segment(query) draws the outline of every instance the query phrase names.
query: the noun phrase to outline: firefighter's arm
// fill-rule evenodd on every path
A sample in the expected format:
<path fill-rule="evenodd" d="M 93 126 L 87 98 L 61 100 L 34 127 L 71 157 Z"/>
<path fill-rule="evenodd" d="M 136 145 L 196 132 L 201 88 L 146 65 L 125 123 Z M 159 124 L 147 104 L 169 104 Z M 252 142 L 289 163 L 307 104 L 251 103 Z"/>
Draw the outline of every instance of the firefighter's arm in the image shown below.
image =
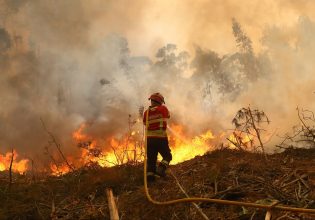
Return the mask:
<path fill-rule="evenodd" d="M 143 115 L 143 124 L 146 125 L 146 112 L 148 111 L 145 111 Z"/>
<path fill-rule="evenodd" d="M 170 116 L 170 113 L 166 106 L 164 106 L 165 108 L 164 109 L 164 113 L 163 111 L 164 115 L 163 113 L 164 118 L 168 118 L 169 120 Z"/>

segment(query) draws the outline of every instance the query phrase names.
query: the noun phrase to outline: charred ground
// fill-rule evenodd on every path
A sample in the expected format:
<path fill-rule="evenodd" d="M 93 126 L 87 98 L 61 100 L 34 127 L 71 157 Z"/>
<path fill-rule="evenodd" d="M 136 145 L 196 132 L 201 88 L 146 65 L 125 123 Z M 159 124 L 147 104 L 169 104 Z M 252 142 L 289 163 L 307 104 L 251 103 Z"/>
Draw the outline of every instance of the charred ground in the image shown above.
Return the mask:
<path fill-rule="evenodd" d="M 120 219 L 203 219 L 192 204 L 181 204 L 170 206 L 158 206 L 150 204 L 145 197 L 143 183 L 143 165 L 126 165 L 110 168 L 86 167 L 63 176 L 41 178 L 33 176 L 13 174 L 13 182 L 9 188 L 8 172 L 2 172 L 0 178 L 0 219 L 109 219 L 109 213 L 105 191 L 106 188 L 112 188 L 117 199 Z M 315 149 L 288 149 L 281 153 L 268 155 L 267 160 L 260 154 L 223 148 L 171 167 L 172 172 L 190 196 L 224 199 L 269 204 L 277 200 L 283 205 L 298 207 L 315 208 L 315 194 L 314 190 L 315 180 Z M 207 203 L 200 203 L 199 205 L 207 216 L 211 219 L 264 219 L 266 211 L 251 208 L 219 205 Z M 170 175 L 165 179 L 158 180 L 148 187 L 153 198 L 159 201 L 165 201 L 177 198 L 184 198 L 183 194 L 177 186 L 174 178 Z M 272 219 L 311 219 L 315 217 L 307 214 L 289 213 L 276 211 L 272 213 Z"/>

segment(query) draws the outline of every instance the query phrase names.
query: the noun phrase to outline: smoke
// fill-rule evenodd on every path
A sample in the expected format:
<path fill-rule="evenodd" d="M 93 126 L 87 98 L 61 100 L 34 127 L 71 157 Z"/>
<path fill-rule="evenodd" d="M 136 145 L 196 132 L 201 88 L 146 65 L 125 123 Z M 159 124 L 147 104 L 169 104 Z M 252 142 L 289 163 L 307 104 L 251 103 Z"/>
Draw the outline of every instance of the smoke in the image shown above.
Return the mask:
<path fill-rule="evenodd" d="M 1 83 L 0 136 L 1 151 L 5 152 L 14 147 L 21 154 L 27 156 L 41 155 L 49 139 L 40 120 L 44 121 L 46 126 L 58 139 L 67 155 L 75 155 L 78 150 L 71 137 L 72 133 L 82 123 L 89 124 L 85 131 L 94 137 L 103 140 L 109 137 L 123 135 L 128 129 L 128 118 L 130 113 L 136 119 L 139 107 L 148 105 L 147 96 L 158 91 L 165 95 L 167 105 L 171 112 L 172 122 L 184 125 L 188 133 L 197 134 L 207 129 L 222 131 L 232 128 L 231 120 L 238 109 L 249 105 L 265 111 L 273 123 L 268 129 L 283 133 L 297 122 L 295 109 L 297 105 L 314 111 L 314 90 L 313 61 L 315 44 L 312 40 L 315 35 L 315 25 L 310 16 L 290 17 L 291 26 L 284 22 L 277 24 L 261 25 L 271 19 L 262 16 L 255 18 L 257 27 L 246 22 L 247 16 L 244 8 L 228 0 L 224 5 L 216 1 L 192 4 L 183 1 L 178 5 L 171 3 L 156 3 L 144 1 L 133 1 L 133 5 L 126 6 L 127 1 L 92 1 L 88 5 L 83 1 L 72 0 L 66 1 L 6 1 L 1 1 L 0 52 Z M 288 3 L 282 7 L 291 8 L 290 13 L 301 15 L 301 9 L 292 10 L 292 4 Z M 210 20 L 203 8 L 212 8 L 213 16 Z M 190 23 L 179 23 L 185 16 L 192 18 Z M 174 28 L 165 28 L 167 18 Z M 264 11 L 265 6 L 259 6 L 258 15 Z M 268 1 L 274 11 L 279 7 Z M 170 20 L 177 6 L 178 14 Z M 215 19 L 224 16 L 221 22 Z M 210 31 L 206 28 L 217 25 Z M 215 11 L 224 12 L 222 16 Z"/>
<path fill-rule="evenodd" d="M 287 129 L 288 125 L 292 125 L 297 124 L 297 117 L 296 106 L 314 111 L 315 107 L 313 100 L 314 98 L 314 85 L 315 79 L 313 71 L 315 64 L 311 61 L 314 54 L 314 43 L 312 39 L 315 33 L 315 23 L 307 17 L 301 16 L 293 27 L 285 29 L 274 26 L 270 27 L 265 30 L 265 34 L 262 40 L 263 45 L 265 46 L 273 65 L 273 70 L 269 80 L 261 83 L 259 87 L 255 88 L 258 94 L 258 99 L 253 102 L 270 112 L 271 117 L 274 121 L 276 126 L 283 130 Z M 252 91 L 255 95 L 254 90 Z"/>
<path fill-rule="evenodd" d="M 274 132 L 273 140 L 268 145 L 270 150 L 274 149 L 274 145 L 280 142 L 285 133 L 292 131 L 292 127 L 299 124 L 296 108 L 298 107 L 314 111 L 315 106 L 313 101 L 314 97 L 314 86 L 315 78 L 313 73 L 314 65 L 312 58 L 314 55 L 314 43 L 312 39 L 315 33 L 315 23 L 309 17 L 301 16 L 294 25 L 284 27 L 280 27 L 276 25 L 266 27 L 261 41 L 264 49 L 258 57 L 262 67 L 261 69 L 265 73 L 265 77 L 260 77 L 254 82 L 249 83 L 245 92 L 240 93 L 234 101 L 225 105 L 225 108 L 230 110 L 240 108 L 240 105 L 254 107 L 265 111 L 272 123 L 268 126 L 269 134 Z M 229 115 L 228 111 L 225 112 Z"/>

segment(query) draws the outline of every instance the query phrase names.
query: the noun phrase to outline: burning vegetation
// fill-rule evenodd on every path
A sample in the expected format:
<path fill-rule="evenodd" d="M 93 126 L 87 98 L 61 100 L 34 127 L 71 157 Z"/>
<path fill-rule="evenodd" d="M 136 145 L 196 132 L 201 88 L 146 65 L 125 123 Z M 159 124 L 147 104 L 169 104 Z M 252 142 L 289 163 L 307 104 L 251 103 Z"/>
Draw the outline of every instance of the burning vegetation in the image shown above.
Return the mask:
<path fill-rule="evenodd" d="M 19 157 L 16 151 L 12 151 L 14 152 L 8 152 L 5 154 L 4 155 L 0 154 L 0 171 L 10 170 L 10 165 L 12 170 L 12 171 L 17 173 L 22 174 L 26 172 L 28 168 L 29 164 L 30 161 L 27 159 L 19 159 Z M 12 166 L 11 164 L 12 162 Z"/>
<path fill-rule="evenodd" d="M 45 54 L 39 54 L 34 50 L 25 47 L 21 36 L 12 37 L 6 29 L 1 29 L 2 57 L 7 60 L 9 65 L 3 65 L 4 72 L 9 75 L 10 86 L 15 86 L 16 92 L 26 94 L 25 100 L 32 101 L 35 106 L 41 106 L 33 113 L 27 104 L 17 107 L 18 112 L 26 108 L 30 114 L 20 119 L 28 123 L 39 121 L 34 126 L 34 130 L 44 135 L 34 137 L 33 132 L 27 129 L 19 131 L 18 136 L 14 140 L 17 147 L 14 151 L 20 152 L 21 147 L 33 145 L 44 145 L 44 151 L 49 163 L 33 160 L 34 154 L 17 161 L 16 155 L 13 159 L 13 170 L 22 173 L 33 170 L 35 165 L 39 172 L 55 175 L 62 175 L 84 166 L 94 166 L 109 167 L 128 163 L 137 164 L 143 161 L 144 132 L 141 120 L 143 107 L 141 102 L 139 112 L 128 113 L 128 124 L 123 121 L 123 115 L 127 115 L 125 109 L 129 109 L 132 103 L 127 102 L 129 90 L 123 90 L 124 86 L 138 94 L 145 82 L 139 77 L 143 74 L 150 73 L 148 81 L 165 81 L 164 90 L 170 92 L 169 101 L 174 103 L 174 117 L 169 127 L 171 148 L 174 156 L 172 164 L 176 164 L 204 154 L 224 140 L 227 133 L 221 129 L 211 129 L 203 124 L 213 123 L 215 128 L 218 123 L 214 118 L 205 117 L 210 108 L 209 103 L 217 104 L 215 96 L 227 97 L 232 101 L 246 90 L 248 84 L 256 81 L 260 77 L 265 77 L 262 60 L 253 53 L 252 42 L 242 29 L 239 23 L 233 18 L 232 28 L 239 51 L 232 55 L 220 56 L 213 51 L 205 51 L 197 46 L 195 58 L 189 64 L 189 54 L 185 51 L 179 51 L 176 45 L 168 44 L 157 51 L 156 56 L 156 63 L 142 57 L 131 57 L 126 39 L 118 36 L 109 36 L 105 41 L 105 45 L 118 55 L 106 65 L 119 69 L 117 78 L 112 75 L 97 75 L 98 81 L 89 88 L 85 88 L 83 82 L 78 82 L 84 89 L 93 90 L 104 98 L 104 102 L 92 96 L 86 97 L 67 79 L 59 76 L 57 81 L 53 78 L 48 80 L 54 83 L 50 84 L 58 87 L 47 90 L 36 83 L 43 79 L 39 69 L 39 61 L 47 58 Z M 253 138 L 248 136 L 242 137 L 244 131 L 236 131 L 229 137 L 231 147 L 241 147 L 244 143 L 251 142 Z M 192 116 L 184 117 L 192 113 L 180 110 L 180 105 L 191 99 L 191 106 L 198 110 L 199 115 L 195 112 Z M 21 78 L 24 70 L 19 68 L 15 68 L 15 63 L 25 63 L 31 67 L 28 78 Z M 6 153 L 1 160 L 1 170 L 8 170 L 10 153 Z M 187 91 L 172 92 L 172 84 L 174 80 L 178 81 L 179 86 L 186 87 Z M 191 69 L 195 72 L 191 77 L 192 83 L 182 75 Z M 36 88 L 44 94 L 39 98 L 35 97 L 36 91 L 29 92 L 29 88 Z M 43 104 L 48 102 L 51 109 L 42 108 Z M 202 125 L 196 131 L 192 131 L 196 124 Z M 188 99 L 178 96 L 182 92 L 187 95 Z M 123 98 L 119 98 L 114 93 L 118 93 Z M 48 98 L 52 94 L 53 101 Z M 83 95 L 83 100 L 77 101 Z M 145 88 L 149 91 L 153 88 Z M 9 112 L 2 115 L 10 115 Z M 61 119 L 65 118 L 65 124 Z M 236 143 L 243 139 L 242 143 Z M 79 75 L 76 79 L 81 80 Z M 176 114 L 177 109 L 180 114 Z M 23 138 L 23 142 L 18 141 Z"/>
<path fill-rule="evenodd" d="M 89 125 L 88 123 L 82 123 L 72 134 L 73 141 L 80 150 L 80 154 L 77 158 L 65 156 L 62 151 L 62 147 L 58 142 L 56 138 L 45 126 L 43 121 L 43 127 L 50 136 L 49 145 L 45 149 L 51 161 L 48 170 L 41 170 L 49 175 L 60 176 L 79 168 L 86 166 L 91 166 L 110 167 L 125 164 L 135 165 L 143 162 L 144 158 L 144 128 L 140 119 L 132 121 L 130 115 L 129 120 L 129 131 L 120 137 L 107 137 L 102 139 L 94 137 L 85 133 Z M 180 125 L 172 124 L 168 127 L 169 133 L 169 140 L 172 152 L 174 156 L 171 163 L 174 165 L 193 158 L 197 156 L 201 156 L 210 151 L 216 149 L 218 144 L 225 142 L 225 138 L 229 141 L 228 145 L 231 149 L 236 148 L 243 150 L 251 150 L 256 151 L 256 140 L 261 144 L 258 147 L 265 153 L 260 134 L 261 130 L 254 125 L 261 123 L 264 113 L 257 110 L 249 113 L 250 108 L 246 109 L 244 108 L 239 111 L 233 121 L 236 127 L 235 131 L 230 134 L 222 132 L 221 134 L 216 135 L 210 130 L 195 136 L 191 137 L 184 132 L 184 127 Z M 24 159 L 17 160 L 18 155 L 15 150 L 13 154 L 9 152 L 4 155 L 0 155 L 0 165 L 1 171 L 8 170 L 12 159 L 12 168 L 13 172 L 17 172 L 23 174 L 30 171 L 30 159 Z M 57 149 L 58 154 L 52 154 L 53 148 Z M 256 134 L 252 134 L 249 129 L 255 129 Z M 241 127 L 240 120 L 245 120 Z M 248 119 L 250 115 L 254 118 Z"/>
<path fill-rule="evenodd" d="M 106 138 L 102 140 L 94 138 L 84 133 L 84 129 L 89 125 L 86 124 L 81 124 L 78 129 L 74 131 L 72 136 L 74 141 L 81 152 L 81 156 L 76 161 L 71 159 L 70 157 L 65 159 L 63 163 L 57 164 L 56 159 L 52 159 L 52 162 L 50 166 L 52 175 L 62 175 L 72 170 L 72 164 L 78 168 L 85 166 L 92 166 L 96 165 L 102 167 L 110 167 L 125 164 L 138 164 L 143 162 L 144 158 L 144 137 L 143 130 L 132 130 L 133 126 L 128 133 L 119 138 L 116 137 Z M 222 134 L 216 137 L 214 135 L 210 130 L 191 138 L 183 132 L 183 126 L 173 124 L 169 126 L 170 134 L 169 139 L 173 156 L 172 164 L 176 164 L 193 158 L 196 156 L 200 156 L 215 148 L 214 144 L 223 138 L 224 134 Z M 133 125 L 137 128 L 136 124 Z"/>
<path fill-rule="evenodd" d="M 117 202 L 120 217 L 128 216 L 128 219 L 144 219 L 177 218 L 181 219 L 185 216 L 191 219 L 201 219 L 200 214 L 210 219 L 236 219 L 260 219 L 271 214 L 275 218 L 311 219 L 315 216 L 308 214 L 301 214 L 282 211 L 275 211 L 264 213 L 263 211 L 244 207 L 226 206 L 203 203 L 193 206 L 182 204 L 161 209 L 153 206 L 147 201 L 143 192 L 143 136 L 140 131 L 136 130 L 137 120 L 130 127 L 130 132 L 118 139 L 113 137 L 105 141 L 109 146 L 102 147 L 102 142 L 85 133 L 89 125 L 83 123 L 72 133 L 72 137 L 81 151 L 81 157 L 74 160 L 70 157 L 63 158 L 63 162 L 57 163 L 57 159 L 51 154 L 52 160 L 48 175 L 40 175 L 33 169 L 29 171 L 29 160 L 19 160 L 16 152 L 7 153 L 1 164 L 10 171 L 0 172 L 1 177 L 0 192 L 9 201 L 0 212 L 0 216 L 8 216 L 13 218 L 28 217 L 60 219 L 71 219 L 80 217 L 89 218 L 109 218 L 108 199 L 104 190 L 110 187 L 119 198 Z M 236 129 L 228 134 L 215 135 L 209 130 L 190 139 L 183 131 L 183 127 L 179 125 L 170 125 L 170 143 L 174 157 L 171 167 L 171 172 L 166 179 L 162 179 L 149 186 L 151 195 L 159 201 L 165 201 L 180 197 L 183 192 L 188 196 L 250 202 L 266 205 L 279 204 L 294 207 L 313 208 L 315 199 L 313 188 L 315 183 L 314 166 L 312 158 L 314 154 L 314 142 L 312 134 L 313 128 L 309 121 L 314 122 L 312 112 L 298 109 L 298 116 L 302 127 L 299 133 L 294 133 L 295 142 L 289 135 L 285 137 L 278 147 L 285 150 L 281 153 L 270 154 L 264 151 L 265 142 L 262 126 L 270 121 L 263 111 L 255 110 L 248 107 L 239 110 L 232 121 Z M 300 148 L 301 139 L 311 145 L 310 149 Z M 153 216 L 146 217 L 148 207 Z M 182 192 L 173 187 L 180 184 Z M 24 202 L 16 200 L 25 195 Z M 57 142 L 51 141 L 56 147 L 60 147 Z M 291 142 L 290 147 L 286 143 L 289 138 Z M 26 196 L 23 190 L 30 191 Z M 18 212 L 15 207 L 20 207 Z"/>
<path fill-rule="evenodd" d="M 230 207 L 206 203 L 182 204 L 160 208 L 148 203 L 143 192 L 144 130 L 142 119 L 148 94 L 159 91 L 165 95 L 171 116 L 168 126 L 168 136 L 173 158 L 170 165 L 171 174 L 149 186 L 151 194 L 160 202 L 184 196 L 214 198 L 304 208 L 315 208 L 315 179 L 314 168 L 315 130 L 314 103 L 310 97 L 314 92 L 315 23 L 309 16 L 299 17 L 291 27 L 284 27 L 273 24 L 261 31 L 260 50 L 256 51 L 252 40 L 236 17 L 228 20 L 230 25 L 229 36 L 235 47 L 227 52 L 208 49 L 203 42 L 197 43 L 187 51 L 173 43 L 158 41 L 148 48 L 154 54 L 134 55 L 138 52 L 131 51 L 126 33 L 136 33 L 137 41 L 141 41 L 138 31 L 128 29 L 138 25 L 133 13 L 140 14 L 138 8 L 127 13 L 114 3 L 103 3 L 91 1 L 88 5 L 82 0 L 54 1 L 44 0 L 38 1 L 0 0 L 0 105 L 0 181 L 0 219 L 91 219 L 110 218 L 105 190 L 110 187 L 118 198 L 119 215 L 124 219 L 238 219 L 262 219 L 272 215 L 274 219 L 315 219 L 312 215 L 279 211 L 269 212 L 243 207 Z M 101 31 L 115 20 L 117 28 L 125 25 L 100 10 L 99 4 L 119 13 L 120 17 L 127 16 L 128 31 L 124 32 L 109 30 Z M 131 45 L 132 50 L 136 47 L 148 49 L 139 43 Z M 149 14 L 157 20 L 164 16 Z"/>

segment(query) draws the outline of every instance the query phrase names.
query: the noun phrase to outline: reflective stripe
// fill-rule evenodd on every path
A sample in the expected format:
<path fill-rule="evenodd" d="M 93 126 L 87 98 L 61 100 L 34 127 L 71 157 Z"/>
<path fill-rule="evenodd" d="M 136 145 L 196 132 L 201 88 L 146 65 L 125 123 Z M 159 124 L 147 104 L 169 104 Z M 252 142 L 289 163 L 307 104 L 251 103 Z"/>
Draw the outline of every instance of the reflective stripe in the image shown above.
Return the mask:
<path fill-rule="evenodd" d="M 153 172 L 147 172 L 147 177 L 155 176 L 153 177 L 157 178 L 159 178 L 161 177 L 157 174 Z"/>
<path fill-rule="evenodd" d="M 160 121 L 160 129 L 163 129 L 163 122 L 164 124 L 163 117 Z"/>
<path fill-rule="evenodd" d="M 147 176 L 155 176 L 155 173 L 153 172 L 147 172 Z"/>
<path fill-rule="evenodd" d="M 147 136 L 150 137 L 167 137 L 167 134 L 165 130 L 161 129 L 159 130 L 148 130 L 147 132 Z"/>
<path fill-rule="evenodd" d="M 163 124 L 163 122 L 167 122 L 167 119 L 161 118 L 157 119 L 149 120 L 148 124 L 149 122 L 149 124 L 158 123 L 158 122 Z"/>
<path fill-rule="evenodd" d="M 161 163 L 167 166 L 169 165 L 169 161 L 163 160 L 159 163 Z"/>
<path fill-rule="evenodd" d="M 155 112 L 158 108 L 158 106 L 150 108 L 146 111 L 146 117 L 148 117 L 147 122 L 146 122 L 148 126 L 147 135 L 149 137 L 156 137 L 167 138 L 166 128 L 167 126 L 167 120 L 168 118 L 163 117 L 163 113 L 158 111 L 159 112 Z"/>

